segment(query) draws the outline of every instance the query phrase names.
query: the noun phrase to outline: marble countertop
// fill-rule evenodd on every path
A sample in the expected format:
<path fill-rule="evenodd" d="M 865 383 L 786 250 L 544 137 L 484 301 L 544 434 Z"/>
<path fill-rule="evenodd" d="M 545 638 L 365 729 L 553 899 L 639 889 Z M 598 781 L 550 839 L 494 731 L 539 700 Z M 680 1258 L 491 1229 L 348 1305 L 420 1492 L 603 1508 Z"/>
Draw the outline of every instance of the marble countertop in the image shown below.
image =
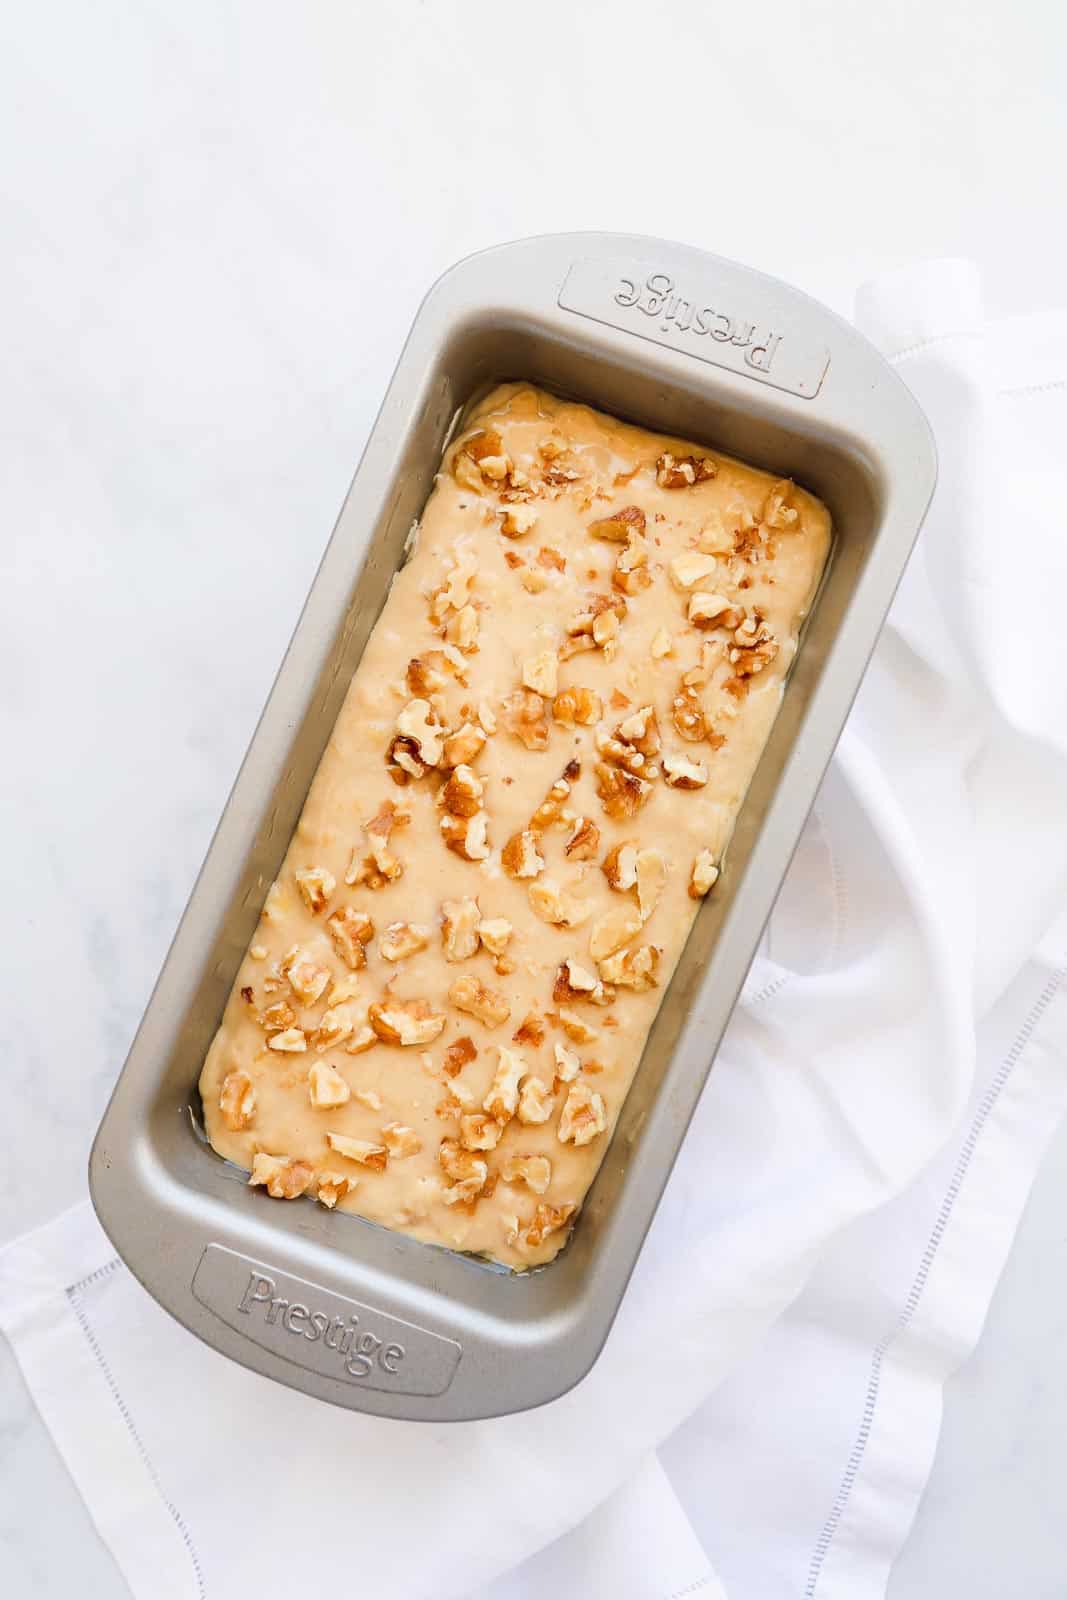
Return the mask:
<path fill-rule="evenodd" d="M 843 0 L 801 14 L 777 0 L 712 30 L 704 7 L 682 0 L 658 21 L 635 4 L 567 8 L 551 0 L 539 9 L 539 33 L 552 41 L 552 71 L 526 45 L 522 19 L 473 2 L 397 0 L 387 14 L 326 0 L 286 15 L 241 3 L 83 7 L 62 0 L 22 11 L 0 59 L 0 170 L 5 198 L 0 303 L 4 501 L 0 731 L 8 757 L 0 817 L 8 832 L 6 977 L 26 1024 L 7 1066 L 7 1122 L 0 1173 L 0 1243 L 81 1197 L 90 1141 L 283 651 L 415 307 L 435 275 L 468 251 L 520 234 L 599 226 L 682 238 L 789 278 L 846 311 L 858 280 L 915 255 L 965 253 L 980 262 L 994 313 L 1060 301 L 1067 255 L 1062 209 L 1046 205 L 1046 159 L 1067 133 L 1059 74 L 1065 21 L 1039 0 L 903 5 L 861 15 Z M 1066 1395 L 1053 1332 L 1063 1329 L 1067 1135 L 1053 1148 L 979 1352 L 953 1384 L 935 1479 L 894 1582 L 893 1600 L 960 1594 L 1062 1593 L 1063 1555 L 1051 1485 L 1062 1480 Z M 0 1588 L 18 1599 L 126 1593 L 0 1344 Z M 648 51 L 636 126 L 610 115 L 610 101 L 632 77 L 635 39 Z"/>

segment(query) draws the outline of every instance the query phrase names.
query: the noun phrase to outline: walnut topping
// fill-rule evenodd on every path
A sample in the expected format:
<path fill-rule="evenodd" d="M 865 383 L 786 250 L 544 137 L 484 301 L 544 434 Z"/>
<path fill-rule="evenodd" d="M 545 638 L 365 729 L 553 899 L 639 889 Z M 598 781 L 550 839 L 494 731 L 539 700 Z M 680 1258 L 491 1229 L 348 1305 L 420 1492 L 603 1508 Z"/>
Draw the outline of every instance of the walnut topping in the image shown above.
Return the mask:
<path fill-rule="evenodd" d="M 472 762 L 486 745 L 486 735 L 481 728 L 470 722 L 465 722 L 459 729 L 444 740 L 442 766 L 454 769 Z"/>
<path fill-rule="evenodd" d="M 503 702 L 504 724 L 508 731 L 521 741 L 526 748 L 532 750 L 543 750 L 548 748 L 548 726 L 545 703 L 541 695 L 529 689 L 520 689 L 508 696 Z"/>
<path fill-rule="evenodd" d="M 398 1160 L 410 1157 L 418 1153 L 422 1148 L 422 1141 L 414 1129 L 394 1121 L 383 1126 L 381 1130 L 381 1139 L 391 1157 Z"/>
<path fill-rule="evenodd" d="M 538 1203 L 533 1219 L 521 1235 L 522 1241 L 530 1248 L 539 1247 L 547 1236 L 563 1228 L 577 1210 L 576 1204 L 570 1203 L 552 1205 L 542 1201 Z"/>
<path fill-rule="evenodd" d="M 602 870 L 611 888 L 620 892 L 624 892 L 634 887 L 637 881 L 636 866 L 638 847 L 636 841 L 626 840 L 615 845 L 602 862 Z"/>
<path fill-rule="evenodd" d="M 734 647 L 729 650 L 729 659 L 737 676 L 743 678 L 756 675 L 774 660 L 780 647 L 757 613 L 745 620 L 734 632 Z"/>
<path fill-rule="evenodd" d="M 455 817 L 470 818 L 482 809 L 485 784 L 468 765 L 462 763 L 457 766 L 439 792 L 435 802 L 439 807 Z"/>
<path fill-rule="evenodd" d="M 421 998 L 402 1001 L 391 998 L 371 1004 L 368 1011 L 368 1021 L 376 1036 L 387 1044 L 410 1047 L 429 1043 L 441 1033 L 447 1020 L 444 1014 L 434 1012 L 426 1000 Z"/>
<path fill-rule="evenodd" d="M 358 1186 L 358 1180 L 331 1173 L 320 1173 L 316 1180 L 316 1198 L 326 1207 L 332 1210 L 340 1200 Z"/>
<path fill-rule="evenodd" d="M 645 705 L 621 721 L 615 731 L 616 738 L 638 750 L 643 756 L 652 757 L 658 753 L 661 743 L 655 711 L 651 705 Z"/>
<path fill-rule="evenodd" d="M 717 464 L 709 458 L 689 455 L 680 458 L 666 451 L 656 461 L 656 481 L 659 486 L 666 489 L 676 489 L 685 488 L 714 478 L 718 470 Z"/>
<path fill-rule="evenodd" d="M 526 1015 L 513 1035 L 513 1042 L 536 1046 L 543 1042 L 545 1035 L 545 1022 L 536 1012 L 531 1012 Z"/>
<path fill-rule="evenodd" d="M 268 952 L 267 948 L 260 944 L 255 944 L 250 947 L 249 952 L 250 958 L 257 961 L 261 961 L 266 959 Z"/>
<path fill-rule="evenodd" d="M 664 780 L 670 787 L 691 790 L 704 786 L 708 780 L 708 769 L 703 763 L 690 761 L 687 757 L 677 754 L 672 754 L 665 757 L 663 763 Z"/>
<path fill-rule="evenodd" d="M 307 1045 L 306 1035 L 301 1028 L 291 1027 L 274 1034 L 267 1041 L 269 1049 L 282 1053 L 301 1053 L 306 1051 Z"/>
<path fill-rule="evenodd" d="M 542 1195 L 546 1192 L 551 1181 L 551 1165 L 547 1157 L 535 1155 L 524 1155 L 516 1154 L 507 1158 L 502 1165 L 502 1176 L 505 1182 L 512 1183 L 524 1182 L 535 1194 Z"/>
<path fill-rule="evenodd" d="M 241 1131 L 252 1124 L 256 1108 L 256 1098 L 252 1080 L 246 1072 L 236 1070 L 229 1073 L 222 1083 L 219 1096 L 219 1108 L 227 1128 L 233 1131 Z"/>
<path fill-rule="evenodd" d="M 581 1067 L 581 1061 L 576 1053 L 558 1042 L 553 1045 L 553 1053 L 556 1066 L 556 1078 L 559 1083 L 570 1083 L 577 1077 Z"/>
<path fill-rule="evenodd" d="M 314 1170 L 308 1163 L 288 1157 L 279 1157 L 258 1151 L 253 1157 L 252 1171 L 248 1180 L 249 1186 L 264 1186 L 270 1196 L 276 1199 L 294 1199 L 306 1193 L 314 1181 Z"/>
<path fill-rule="evenodd" d="M 555 781 L 534 813 L 530 821 L 530 829 L 537 833 L 558 822 L 562 819 L 565 804 L 571 793 L 571 777 L 577 778 L 580 774 L 580 764 L 573 760 L 560 778 Z"/>
<path fill-rule="evenodd" d="M 672 719 L 675 729 L 682 738 L 690 742 L 699 742 L 707 736 L 708 726 L 701 699 L 693 686 L 683 685 L 672 701 Z"/>
<path fill-rule="evenodd" d="M 451 1186 L 442 1193 L 442 1200 L 449 1205 L 474 1201 L 480 1194 L 488 1181 L 488 1166 L 484 1159 L 462 1149 L 458 1142 L 452 1139 L 446 1139 L 441 1142 L 438 1157 L 440 1166 L 451 1182 Z"/>
<path fill-rule="evenodd" d="M 442 759 L 444 730 L 431 703 L 423 698 L 414 698 L 408 702 L 398 715 L 396 745 L 404 742 L 402 751 L 391 751 L 393 760 L 415 777 L 421 777 L 427 768 L 437 766 Z M 412 770 L 421 766 L 422 771 Z M 408 756 L 414 757 L 408 762 Z"/>
<path fill-rule="evenodd" d="M 336 886 L 336 878 L 323 866 L 316 866 L 295 873 L 295 879 L 300 892 L 308 908 L 313 914 L 317 914 L 324 909 Z"/>
<path fill-rule="evenodd" d="M 465 1035 L 455 1040 L 444 1052 L 443 1070 L 448 1077 L 455 1077 L 468 1063 L 476 1058 L 477 1050 L 469 1036 Z"/>
<path fill-rule="evenodd" d="M 489 1028 L 494 1028 L 505 1022 L 510 1015 L 510 1006 L 504 996 L 490 989 L 473 976 L 466 975 L 455 980 L 449 988 L 449 999 L 457 1010 L 473 1016 Z"/>
<path fill-rule="evenodd" d="M 448 685 L 448 660 L 441 651 L 435 650 L 409 660 L 406 672 L 406 686 L 411 696 L 426 699 L 433 693 L 440 692 Z"/>
<path fill-rule="evenodd" d="M 530 904 L 536 915 L 549 924 L 570 928 L 578 927 L 588 919 L 592 910 L 591 904 L 568 894 L 550 879 L 531 883 L 527 891 Z"/>
<path fill-rule="evenodd" d="M 358 970 L 366 966 L 366 946 L 374 936 L 374 924 L 368 915 L 350 906 L 344 906 L 327 917 L 326 926 L 341 957 L 352 970 Z"/>
<path fill-rule="evenodd" d="M 480 910 L 476 900 L 468 898 L 458 900 L 450 899 L 442 902 L 442 942 L 445 960 L 451 963 L 467 960 L 476 954 L 479 946 L 479 934 Z"/>
<path fill-rule="evenodd" d="M 378 1036 L 371 1026 L 364 1024 L 355 1031 L 345 1047 L 345 1053 L 354 1055 L 364 1053 L 375 1045 L 378 1041 Z"/>
<path fill-rule="evenodd" d="M 510 539 L 519 538 L 530 532 L 538 521 L 537 514 L 525 506 L 513 505 L 505 508 L 500 512 L 501 533 Z"/>
<path fill-rule="evenodd" d="M 715 862 L 713 851 L 704 848 L 697 854 L 692 866 L 688 892 L 691 898 L 702 898 L 709 892 L 719 877 L 719 869 Z"/>
<path fill-rule="evenodd" d="M 317 1109 L 333 1109 L 348 1102 L 351 1091 L 347 1082 L 335 1068 L 324 1062 L 316 1062 L 311 1067 L 308 1079 L 310 1104 Z"/>
<path fill-rule="evenodd" d="M 378 1172 L 384 1171 L 388 1161 L 388 1150 L 384 1144 L 353 1137 L 328 1130 L 325 1136 L 328 1146 L 342 1157 Z"/>
<path fill-rule="evenodd" d="M 568 1008 L 560 1007 L 558 1014 L 558 1019 L 561 1026 L 570 1039 L 577 1043 L 591 1043 L 599 1037 L 598 1031 L 592 1027 L 579 1015 Z"/>
<path fill-rule="evenodd" d="M 547 1122 L 551 1114 L 554 1098 L 552 1089 L 537 1075 L 527 1075 L 522 1083 L 517 1106 L 517 1115 L 519 1122 L 528 1125 L 535 1125 Z"/>
<path fill-rule="evenodd" d="M 562 689 L 553 701 L 552 713 L 555 720 L 565 726 L 581 725 L 588 726 L 595 724 L 603 714 L 601 698 L 595 691 L 587 687 L 573 686 Z"/>
<path fill-rule="evenodd" d="M 648 567 L 648 548 L 643 538 L 634 532 L 623 550 L 618 555 L 612 576 L 612 586 L 624 594 L 634 596 L 651 586 L 652 577 Z"/>
<path fill-rule="evenodd" d="M 627 904 L 618 904 L 597 919 L 591 930 L 589 945 L 590 954 L 597 963 L 610 956 L 626 944 L 641 930 L 642 918 L 637 908 Z"/>
<path fill-rule="evenodd" d="M 561 572 L 566 572 L 566 558 L 555 546 L 545 546 L 540 548 L 537 553 L 538 564 L 545 569 Z"/>
<path fill-rule="evenodd" d="M 449 618 L 445 630 L 445 638 L 464 654 L 477 653 L 480 624 L 478 613 L 473 604 L 468 603 L 462 607 Z"/>
<path fill-rule="evenodd" d="M 567 632 L 570 637 L 592 636 L 594 646 L 601 646 L 617 633 L 619 623 L 625 618 L 627 611 L 626 600 L 620 595 L 608 595 L 593 593 L 588 595 L 582 608 L 573 615 L 567 625 Z M 610 623 L 606 622 L 607 617 L 614 620 Z"/>
<path fill-rule="evenodd" d="M 378 948 L 382 958 L 395 963 L 426 949 L 432 936 L 432 929 L 425 925 L 399 921 L 389 925 L 380 939 Z"/>
<path fill-rule="evenodd" d="M 627 543 L 635 533 L 639 535 L 644 532 L 646 525 L 645 513 L 637 506 L 629 505 L 605 518 L 594 521 L 589 526 L 589 533 L 596 539 L 620 543 Z"/>
<path fill-rule="evenodd" d="M 669 569 L 671 578 L 676 587 L 683 591 L 689 591 L 716 572 L 717 562 L 714 556 L 696 551 L 685 551 L 671 560 Z"/>
<path fill-rule="evenodd" d="M 701 629 L 736 626 L 742 615 L 723 595 L 712 592 L 697 591 L 691 594 L 687 611 L 688 620 L 694 626 Z"/>
<path fill-rule="evenodd" d="M 504 847 L 501 854 L 501 863 L 506 873 L 513 878 L 533 879 L 537 877 L 544 868 L 545 862 L 538 850 L 536 835 L 528 829 L 512 836 Z"/>
<path fill-rule="evenodd" d="M 410 823 L 410 812 L 398 808 L 392 800 L 382 802 L 377 813 L 363 825 L 369 852 L 364 857 L 358 848 L 354 849 L 345 878 L 347 884 L 379 889 L 389 882 L 397 880 L 403 873 L 403 864 L 388 850 L 388 842 L 393 831 Z"/>
<path fill-rule="evenodd" d="M 580 965 L 574 958 L 568 957 L 562 962 L 555 975 L 553 991 L 553 998 L 557 1003 L 567 1000 L 585 1000 L 600 1005 L 608 1005 L 613 998 L 599 978 Z"/>
<path fill-rule="evenodd" d="M 582 816 L 575 821 L 570 837 L 565 847 L 565 855 L 576 860 L 584 860 L 594 858 L 600 846 L 600 830 L 591 818 Z"/>
<path fill-rule="evenodd" d="M 439 825 L 442 837 L 448 849 L 468 861 L 482 861 L 489 857 L 489 848 L 487 836 L 488 820 L 483 810 L 468 818 L 455 817 L 447 813 L 441 817 Z"/>
<path fill-rule="evenodd" d="M 552 697 L 556 694 L 558 683 L 558 658 L 554 650 L 545 650 L 524 661 L 522 671 L 522 683 L 525 688 L 545 697 Z"/>
<path fill-rule="evenodd" d="M 483 1102 L 483 1109 L 499 1122 L 505 1123 L 516 1113 L 519 1097 L 519 1084 L 526 1070 L 526 1063 L 520 1054 L 504 1046 L 498 1046 L 498 1064 L 487 1094 Z"/>
<path fill-rule="evenodd" d="M 306 956 L 297 945 L 288 951 L 279 964 L 279 970 L 287 979 L 294 993 L 303 1005 L 311 1006 L 321 997 L 330 979 L 330 972 L 328 968 Z"/>
<path fill-rule="evenodd" d="M 489 1151 L 495 1149 L 499 1142 L 504 1130 L 503 1124 L 483 1111 L 465 1114 L 460 1117 L 460 1143 L 467 1151 Z"/>
<path fill-rule="evenodd" d="M 601 962 L 599 970 L 605 982 L 640 992 L 655 986 L 657 971 L 661 955 L 659 948 L 654 946 L 641 946 L 635 949 L 621 951 Z"/>
<path fill-rule="evenodd" d="M 359 991 L 359 980 L 352 972 L 346 972 L 333 980 L 327 1000 L 327 1006 L 332 1007 L 341 1005 L 358 997 Z"/>
<path fill-rule="evenodd" d="M 543 571 L 534 569 L 524 569 L 520 576 L 520 582 L 525 590 L 532 594 L 542 593 L 548 586 L 549 581 Z"/>
<path fill-rule="evenodd" d="M 614 820 L 623 820 L 634 816 L 645 802 L 652 790 L 652 784 L 630 772 L 600 761 L 595 768 L 597 794 L 601 801 L 606 815 Z"/>
<path fill-rule="evenodd" d="M 721 641 L 704 640 L 701 644 L 700 664 L 683 673 L 681 679 L 681 689 L 704 687 L 710 680 L 716 666 L 724 658 Z"/>
<path fill-rule="evenodd" d="M 293 1026 L 296 1021 L 296 1013 L 288 1001 L 283 1000 L 273 1004 L 260 1013 L 257 1020 L 266 1033 L 276 1033 L 281 1032 Z"/>
<path fill-rule="evenodd" d="M 795 487 L 791 480 L 785 479 L 775 483 L 766 498 L 759 518 L 767 527 L 778 530 L 792 530 L 797 525 L 799 513 L 790 503 Z"/>
<path fill-rule="evenodd" d="M 670 656 L 673 650 L 673 640 L 668 630 L 664 627 L 660 627 L 653 636 L 650 646 L 650 652 L 653 659 L 658 660 Z"/>
<path fill-rule="evenodd" d="M 605 1130 L 607 1124 L 606 1109 L 602 1096 L 579 1079 L 571 1086 L 562 1110 L 558 1130 L 558 1136 L 561 1142 L 573 1142 L 576 1147 L 588 1145 Z"/>
<path fill-rule="evenodd" d="M 636 859 L 636 874 L 638 905 L 642 922 L 646 922 L 652 914 L 665 886 L 668 871 L 667 862 L 661 851 L 655 848 L 640 850 Z"/>
<path fill-rule="evenodd" d="M 511 923 L 502 917 L 493 919 L 482 919 L 478 926 L 478 935 L 485 948 L 494 956 L 502 957 L 514 931 Z"/>

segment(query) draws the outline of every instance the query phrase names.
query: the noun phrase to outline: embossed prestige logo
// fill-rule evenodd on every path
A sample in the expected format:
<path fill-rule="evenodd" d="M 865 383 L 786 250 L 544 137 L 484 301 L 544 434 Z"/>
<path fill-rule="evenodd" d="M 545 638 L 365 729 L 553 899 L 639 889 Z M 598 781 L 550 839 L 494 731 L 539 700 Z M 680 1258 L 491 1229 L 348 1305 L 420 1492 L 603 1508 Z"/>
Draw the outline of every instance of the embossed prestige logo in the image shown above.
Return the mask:
<path fill-rule="evenodd" d="M 761 374 L 769 374 L 782 341 L 782 335 L 774 330 L 738 316 L 733 311 L 696 303 L 678 292 L 671 275 L 654 271 L 641 282 L 621 275 L 613 298 L 616 305 L 635 310 L 656 321 L 660 332 L 677 334 L 689 339 L 710 339 L 720 344 L 737 347 L 748 367 Z"/>
<path fill-rule="evenodd" d="M 395 1341 L 386 1342 L 370 1329 L 360 1325 L 360 1316 L 354 1312 L 348 1314 L 347 1320 L 278 1294 L 275 1280 L 267 1274 L 252 1270 L 237 1309 L 240 1314 L 262 1320 L 266 1325 L 280 1329 L 293 1338 L 321 1344 L 323 1348 L 334 1351 L 345 1372 L 355 1380 L 366 1379 L 377 1369 L 392 1377 L 399 1376 L 406 1353 L 405 1346 Z"/>

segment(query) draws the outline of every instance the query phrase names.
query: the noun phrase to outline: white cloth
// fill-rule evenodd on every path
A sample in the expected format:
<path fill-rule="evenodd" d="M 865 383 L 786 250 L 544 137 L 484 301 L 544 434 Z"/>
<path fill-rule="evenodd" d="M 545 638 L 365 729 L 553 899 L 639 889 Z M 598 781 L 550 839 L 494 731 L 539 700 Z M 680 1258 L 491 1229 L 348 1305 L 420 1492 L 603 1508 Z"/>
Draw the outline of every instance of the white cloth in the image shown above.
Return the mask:
<path fill-rule="evenodd" d="M 210 1600 L 291 1587 L 310 1593 L 350 1581 L 388 1600 L 538 1600 L 545 1594 L 656 1600 L 721 1594 L 716 1568 L 732 1600 L 795 1594 L 822 1600 L 880 1595 L 930 1467 L 944 1377 L 976 1336 L 1044 1142 L 1067 1094 L 1054 1060 L 1067 1038 L 1058 974 L 1067 953 L 1067 926 L 1048 932 L 1067 899 L 1067 737 L 1063 464 L 1067 319 L 985 328 L 974 271 L 952 261 L 914 268 L 863 292 L 857 313 L 923 402 L 937 434 L 942 469 L 934 507 L 788 878 L 612 1335 L 589 1379 L 554 1405 L 524 1416 L 446 1427 L 393 1423 L 330 1409 L 246 1372 L 196 1343 L 142 1295 L 83 1207 L 0 1252 L 0 1318 L 45 1418 L 137 1600 Z"/>

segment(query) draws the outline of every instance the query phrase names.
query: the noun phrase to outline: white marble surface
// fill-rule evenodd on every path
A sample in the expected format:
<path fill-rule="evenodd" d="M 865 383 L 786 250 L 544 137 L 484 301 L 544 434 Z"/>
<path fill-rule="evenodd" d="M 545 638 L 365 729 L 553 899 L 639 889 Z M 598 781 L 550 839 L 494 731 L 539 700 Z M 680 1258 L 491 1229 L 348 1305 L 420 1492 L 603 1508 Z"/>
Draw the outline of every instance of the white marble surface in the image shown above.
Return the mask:
<path fill-rule="evenodd" d="M 1046 0 L 905 0 L 890 11 L 835 0 L 803 10 L 769 0 L 726 15 L 685 0 L 661 14 L 633 4 L 541 5 L 534 16 L 481 3 L 274 6 L 44 3 L 10 20 L 0 61 L 0 345 L 5 351 L 0 407 L 4 493 L 0 650 L 1 819 L 9 832 L 4 969 L 20 1024 L 4 1064 L 9 1094 L 0 1165 L 0 1242 L 81 1195 L 88 1146 L 301 603 L 413 310 L 432 277 L 461 254 L 501 239 L 546 230 L 609 226 L 679 237 L 787 276 L 845 308 L 856 279 L 918 254 L 969 253 L 983 268 L 994 312 L 1060 301 L 1067 248 L 1061 207 L 1051 204 L 1067 122 L 1062 96 L 1063 12 Z M 1050 1332 L 1067 1318 L 1052 1262 L 1062 1262 L 1067 1137 L 1053 1153 L 982 1348 L 952 1388 L 942 1458 L 892 1597 L 1062 1593 L 1067 1562 L 1050 1489 L 1067 1467 L 1055 1426 L 1067 1402 Z M 125 1592 L 30 1407 L 5 1346 L 0 1356 L 0 1586 L 14 1597 Z"/>

